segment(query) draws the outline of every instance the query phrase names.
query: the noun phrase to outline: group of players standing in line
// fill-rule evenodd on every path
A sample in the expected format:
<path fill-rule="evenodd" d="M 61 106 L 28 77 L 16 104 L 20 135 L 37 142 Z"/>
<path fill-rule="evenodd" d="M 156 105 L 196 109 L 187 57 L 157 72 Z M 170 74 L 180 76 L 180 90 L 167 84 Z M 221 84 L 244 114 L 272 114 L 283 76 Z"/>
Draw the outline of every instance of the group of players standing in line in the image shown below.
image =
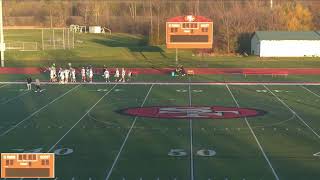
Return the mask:
<path fill-rule="evenodd" d="M 50 74 L 50 82 L 58 82 L 62 84 L 70 82 L 76 82 L 76 73 L 75 69 L 70 66 L 69 67 L 69 68 L 64 69 L 60 67 L 57 73 L 57 70 L 55 66 L 55 64 L 54 64 L 49 68 Z"/>
<path fill-rule="evenodd" d="M 72 82 L 72 83 L 76 82 L 76 71 L 69 63 L 69 68 L 64 69 L 60 68 L 59 69 L 57 73 L 57 67 L 56 69 L 55 64 L 54 64 L 49 68 L 50 74 L 50 82 L 58 82 L 62 84 L 69 83 L 67 82 Z M 114 74 L 115 82 L 124 82 L 127 80 L 131 79 L 132 73 L 130 70 L 127 74 L 125 69 L 123 67 L 121 71 L 121 75 L 120 77 L 120 72 L 118 68 L 117 67 Z M 82 66 L 81 71 L 82 82 L 88 82 L 92 83 L 93 81 L 94 72 L 92 67 L 83 68 Z M 106 68 L 104 68 L 103 71 L 103 75 L 102 75 L 105 79 L 106 82 L 110 82 L 110 75 L 111 75 L 110 71 Z"/>
<path fill-rule="evenodd" d="M 126 80 L 126 76 L 127 74 L 127 80 L 130 80 L 132 76 L 132 72 L 130 71 L 126 74 L 126 71 L 123 67 L 121 71 L 121 76 L 120 78 L 120 73 L 118 68 L 117 67 L 114 74 L 115 82 L 125 82 Z M 104 77 L 106 82 L 110 82 L 110 73 L 108 69 L 106 68 L 104 68 L 103 71 L 103 77 Z"/>

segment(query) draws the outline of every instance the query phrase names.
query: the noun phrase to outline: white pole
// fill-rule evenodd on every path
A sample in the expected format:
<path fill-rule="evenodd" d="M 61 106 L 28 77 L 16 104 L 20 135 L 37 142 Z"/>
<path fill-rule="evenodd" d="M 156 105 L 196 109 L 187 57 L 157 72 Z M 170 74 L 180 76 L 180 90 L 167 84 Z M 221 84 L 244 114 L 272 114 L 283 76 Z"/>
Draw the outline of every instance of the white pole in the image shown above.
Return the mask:
<path fill-rule="evenodd" d="M 176 48 L 176 65 L 178 65 L 178 48 Z"/>
<path fill-rule="evenodd" d="M 53 32 L 52 36 L 53 44 L 53 48 L 56 49 L 55 38 L 55 31 L 56 30 L 52 29 L 52 34 Z"/>
<path fill-rule="evenodd" d="M 42 50 L 45 50 L 44 45 L 44 29 L 42 29 L 42 43 L 41 41 L 42 45 Z"/>
<path fill-rule="evenodd" d="M 2 6 L 2 2 L 3 4 L 2 0 L 0 0 L 0 40 L 1 46 L 4 46 L 4 40 L 3 25 L 3 19 Z M 4 49 L 5 51 L 4 47 L 1 47 L 1 67 L 4 67 Z"/>
<path fill-rule="evenodd" d="M 72 48 L 75 48 L 75 34 L 73 30 L 72 39 Z"/>
<path fill-rule="evenodd" d="M 270 0 L 270 7 L 272 10 L 273 6 L 273 0 Z"/>
<path fill-rule="evenodd" d="M 67 31 L 68 41 L 68 49 L 70 49 L 70 30 Z"/>
<path fill-rule="evenodd" d="M 63 48 L 65 51 L 65 28 L 63 28 Z"/>

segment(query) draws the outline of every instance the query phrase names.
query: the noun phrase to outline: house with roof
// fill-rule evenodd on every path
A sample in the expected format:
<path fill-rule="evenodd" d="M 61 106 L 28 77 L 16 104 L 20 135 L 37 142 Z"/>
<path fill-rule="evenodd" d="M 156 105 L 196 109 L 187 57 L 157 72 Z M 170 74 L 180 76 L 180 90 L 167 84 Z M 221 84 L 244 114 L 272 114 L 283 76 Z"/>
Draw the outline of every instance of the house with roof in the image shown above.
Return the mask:
<path fill-rule="evenodd" d="M 251 54 L 256 55 L 262 57 L 320 57 L 320 32 L 313 31 L 299 32 L 274 31 L 273 31 L 256 31 L 251 40 Z"/>

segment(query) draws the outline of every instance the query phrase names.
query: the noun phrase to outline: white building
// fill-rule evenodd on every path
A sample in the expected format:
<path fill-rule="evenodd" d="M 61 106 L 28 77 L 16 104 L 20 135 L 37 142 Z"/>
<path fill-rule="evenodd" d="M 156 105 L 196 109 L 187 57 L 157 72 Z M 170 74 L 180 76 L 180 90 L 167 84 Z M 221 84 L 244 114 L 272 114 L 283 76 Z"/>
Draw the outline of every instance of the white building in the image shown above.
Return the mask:
<path fill-rule="evenodd" d="M 102 31 L 102 30 L 101 26 L 89 26 L 89 33 L 101 33 Z"/>
<path fill-rule="evenodd" d="M 251 54 L 260 56 L 261 57 L 320 57 L 320 32 L 315 32 L 311 31 L 305 32 L 293 32 L 271 31 L 257 31 L 254 35 L 251 40 Z"/>

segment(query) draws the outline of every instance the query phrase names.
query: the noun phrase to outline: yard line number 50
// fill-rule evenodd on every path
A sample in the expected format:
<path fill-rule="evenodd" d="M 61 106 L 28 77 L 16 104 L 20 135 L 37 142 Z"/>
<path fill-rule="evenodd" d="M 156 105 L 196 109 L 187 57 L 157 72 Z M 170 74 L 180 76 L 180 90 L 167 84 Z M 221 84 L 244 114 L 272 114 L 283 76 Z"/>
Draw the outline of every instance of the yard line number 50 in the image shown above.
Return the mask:
<path fill-rule="evenodd" d="M 171 149 L 168 153 L 169 156 L 176 157 L 183 157 L 188 155 L 187 151 L 184 149 Z M 196 155 L 204 157 L 211 157 L 216 155 L 216 152 L 214 150 L 208 149 L 201 149 L 196 152 Z"/>

